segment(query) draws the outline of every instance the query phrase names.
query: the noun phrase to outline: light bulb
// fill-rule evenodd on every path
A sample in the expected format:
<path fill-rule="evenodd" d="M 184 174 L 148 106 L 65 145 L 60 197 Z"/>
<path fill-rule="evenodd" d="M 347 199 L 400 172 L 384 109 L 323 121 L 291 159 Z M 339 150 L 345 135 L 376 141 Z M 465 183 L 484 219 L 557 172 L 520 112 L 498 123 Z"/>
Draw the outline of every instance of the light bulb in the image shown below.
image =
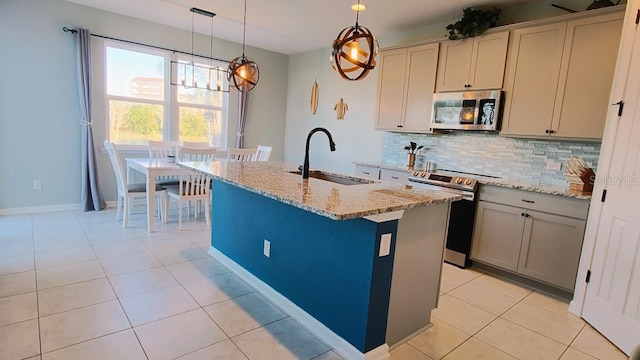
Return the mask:
<path fill-rule="evenodd" d="M 360 52 L 359 46 L 357 41 L 352 41 L 350 45 L 351 50 L 350 52 L 350 56 L 352 60 L 358 60 L 359 56 L 359 50 Z"/>
<path fill-rule="evenodd" d="M 246 68 L 244 65 L 240 67 L 239 72 L 239 76 L 244 80 L 246 80 L 246 75 L 247 73 Z"/>

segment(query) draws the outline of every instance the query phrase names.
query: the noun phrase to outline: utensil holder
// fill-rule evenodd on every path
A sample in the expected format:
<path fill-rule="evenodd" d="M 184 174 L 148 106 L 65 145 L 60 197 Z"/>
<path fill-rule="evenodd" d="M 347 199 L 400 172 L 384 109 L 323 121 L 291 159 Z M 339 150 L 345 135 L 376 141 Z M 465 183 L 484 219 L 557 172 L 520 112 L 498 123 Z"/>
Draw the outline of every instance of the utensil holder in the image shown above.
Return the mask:
<path fill-rule="evenodd" d="M 407 161 L 407 168 L 409 169 L 413 169 L 415 165 L 416 154 L 408 154 Z"/>
<path fill-rule="evenodd" d="M 591 168 L 587 168 L 578 176 L 565 174 L 565 176 L 570 183 L 569 190 L 573 191 L 589 193 L 593 191 L 593 185 L 595 174 Z"/>

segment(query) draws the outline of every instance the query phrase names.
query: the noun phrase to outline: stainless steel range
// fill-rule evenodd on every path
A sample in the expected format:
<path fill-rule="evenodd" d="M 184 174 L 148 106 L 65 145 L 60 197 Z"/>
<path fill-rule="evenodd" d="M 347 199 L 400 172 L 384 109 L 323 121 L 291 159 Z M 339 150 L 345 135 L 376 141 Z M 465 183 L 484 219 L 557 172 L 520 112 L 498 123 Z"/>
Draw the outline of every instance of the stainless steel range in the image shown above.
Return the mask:
<path fill-rule="evenodd" d="M 417 187 L 421 188 L 445 191 L 462 195 L 464 200 L 451 203 L 450 213 L 446 247 L 444 257 L 445 261 L 463 268 L 471 265 L 471 261 L 469 257 L 473 232 L 473 226 L 475 218 L 476 204 L 476 197 L 478 185 L 478 180 L 468 175 L 482 176 L 478 174 L 474 174 L 443 170 L 434 173 L 415 171 L 409 178 L 410 183 Z"/>

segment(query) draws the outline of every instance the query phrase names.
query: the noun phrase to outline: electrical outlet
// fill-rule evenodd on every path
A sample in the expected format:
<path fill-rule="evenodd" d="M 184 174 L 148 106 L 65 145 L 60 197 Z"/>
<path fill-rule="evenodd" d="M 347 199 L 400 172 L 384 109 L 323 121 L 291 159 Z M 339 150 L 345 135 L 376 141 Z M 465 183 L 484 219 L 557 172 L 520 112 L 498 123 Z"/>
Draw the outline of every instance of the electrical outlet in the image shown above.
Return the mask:
<path fill-rule="evenodd" d="M 562 168 L 562 164 L 563 163 L 550 161 L 546 163 L 546 169 L 549 170 L 556 171 L 560 171 Z"/>
<path fill-rule="evenodd" d="M 270 246 L 271 242 L 265 239 L 264 242 L 263 248 L 263 252 L 264 256 L 269 257 L 270 257 L 270 252 L 271 244 Z"/>
<path fill-rule="evenodd" d="M 36 190 L 41 190 L 42 188 L 42 184 L 41 180 L 33 180 L 33 189 Z"/>
<path fill-rule="evenodd" d="M 388 256 L 390 253 L 391 241 L 392 235 L 389 233 L 385 234 L 382 234 L 381 239 L 379 253 L 379 257 Z"/>

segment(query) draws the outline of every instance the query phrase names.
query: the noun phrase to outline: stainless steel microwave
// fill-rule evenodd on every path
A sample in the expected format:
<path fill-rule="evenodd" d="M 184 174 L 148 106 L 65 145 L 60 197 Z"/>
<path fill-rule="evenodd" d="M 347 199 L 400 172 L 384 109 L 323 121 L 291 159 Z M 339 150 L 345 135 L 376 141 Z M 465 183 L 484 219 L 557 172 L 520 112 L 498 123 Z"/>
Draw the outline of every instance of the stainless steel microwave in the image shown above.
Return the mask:
<path fill-rule="evenodd" d="M 476 130 L 493 131 L 498 129 L 499 114 L 501 110 L 502 90 L 488 90 L 486 91 L 473 91 L 457 92 L 435 93 L 433 96 L 433 108 L 431 122 L 431 129 L 466 130 Z"/>

